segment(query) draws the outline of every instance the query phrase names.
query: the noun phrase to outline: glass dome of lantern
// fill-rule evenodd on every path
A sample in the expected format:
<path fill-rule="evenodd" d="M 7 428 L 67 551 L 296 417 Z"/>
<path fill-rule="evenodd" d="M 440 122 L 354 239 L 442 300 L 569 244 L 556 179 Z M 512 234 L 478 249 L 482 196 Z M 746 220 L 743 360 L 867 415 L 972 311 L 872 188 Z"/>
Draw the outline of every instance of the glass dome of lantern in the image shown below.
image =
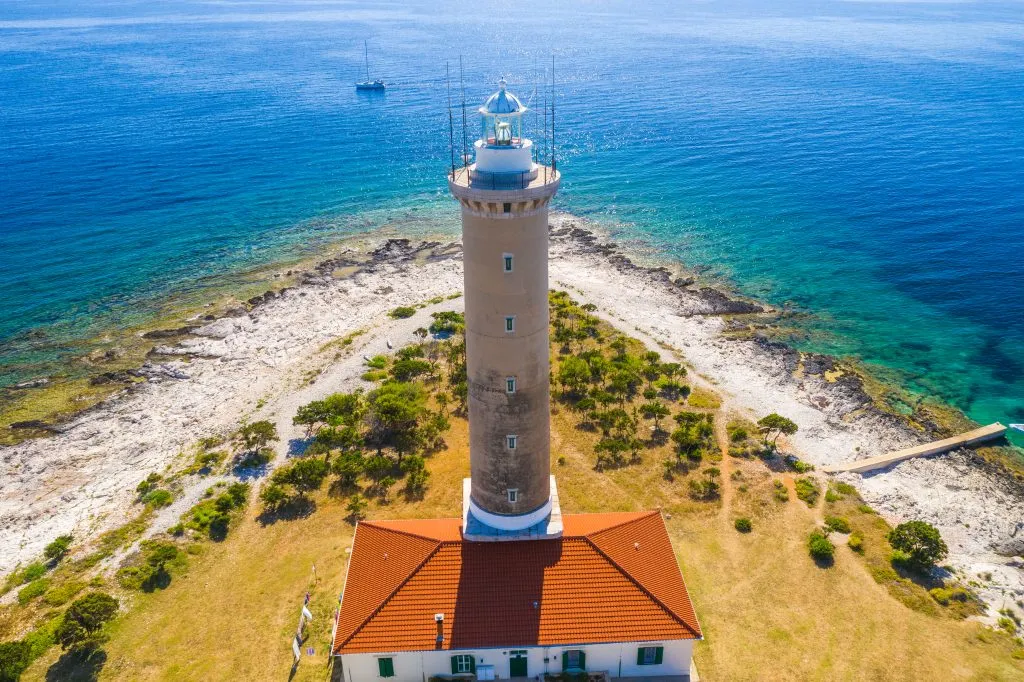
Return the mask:
<path fill-rule="evenodd" d="M 490 147 L 514 147 L 521 146 L 523 141 L 522 128 L 522 116 L 529 110 L 516 96 L 506 90 L 506 81 L 503 79 L 499 81 L 499 90 L 490 96 L 478 110 L 481 115 L 481 142 Z"/>

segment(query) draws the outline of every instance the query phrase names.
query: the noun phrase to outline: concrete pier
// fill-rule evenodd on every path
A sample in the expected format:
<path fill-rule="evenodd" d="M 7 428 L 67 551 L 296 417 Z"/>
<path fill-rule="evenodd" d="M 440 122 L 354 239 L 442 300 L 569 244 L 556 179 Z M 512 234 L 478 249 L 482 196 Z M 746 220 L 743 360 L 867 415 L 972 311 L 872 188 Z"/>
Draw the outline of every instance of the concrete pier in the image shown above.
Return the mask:
<path fill-rule="evenodd" d="M 888 466 L 895 463 L 916 457 L 938 454 L 963 446 L 967 446 L 1002 437 L 1007 430 L 1005 426 L 997 422 L 965 433 L 957 436 L 909 448 L 898 450 L 885 455 L 867 458 L 840 465 L 824 468 L 825 473 L 839 473 L 846 472 L 863 473 Z"/>

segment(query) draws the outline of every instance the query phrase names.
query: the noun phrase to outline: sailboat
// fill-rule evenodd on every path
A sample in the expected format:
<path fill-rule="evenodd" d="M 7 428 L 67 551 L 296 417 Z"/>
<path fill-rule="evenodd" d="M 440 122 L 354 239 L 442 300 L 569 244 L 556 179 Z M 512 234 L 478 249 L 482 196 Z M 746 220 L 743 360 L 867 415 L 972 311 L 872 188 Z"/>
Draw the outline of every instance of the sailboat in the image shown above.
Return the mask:
<path fill-rule="evenodd" d="M 356 82 L 356 89 L 362 91 L 381 91 L 385 90 L 385 83 L 382 79 L 370 80 L 368 65 L 368 50 L 366 41 L 364 39 L 364 54 L 366 70 L 366 80 L 361 82 Z"/>

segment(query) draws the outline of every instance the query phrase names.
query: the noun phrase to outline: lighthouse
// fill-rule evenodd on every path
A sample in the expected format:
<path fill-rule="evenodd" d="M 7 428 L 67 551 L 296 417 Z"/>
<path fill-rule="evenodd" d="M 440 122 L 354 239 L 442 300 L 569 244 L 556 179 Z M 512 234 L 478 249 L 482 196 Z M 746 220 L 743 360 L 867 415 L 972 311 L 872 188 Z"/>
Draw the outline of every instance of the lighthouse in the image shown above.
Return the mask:
<path fill-rule="evenodd" d="M 562 521 L 554 478 L 550 473 L 548 286 L 548 214 L 550 201 L 559 188 L 560 176 L 555 168 L 537 164 L 534 143 L 523 135 L 523 118 L 528 110 L 501 80 L 498 89 L 479 109 L 480 136 L 474 143 L 474 163 L 450 173 L 449 188 L 461 205 L 464 260 L 465 324 L 471 476 L 464 481 L 463 532 L 466 540 L 511 540 L 555 538 L 562 534 Z"/>

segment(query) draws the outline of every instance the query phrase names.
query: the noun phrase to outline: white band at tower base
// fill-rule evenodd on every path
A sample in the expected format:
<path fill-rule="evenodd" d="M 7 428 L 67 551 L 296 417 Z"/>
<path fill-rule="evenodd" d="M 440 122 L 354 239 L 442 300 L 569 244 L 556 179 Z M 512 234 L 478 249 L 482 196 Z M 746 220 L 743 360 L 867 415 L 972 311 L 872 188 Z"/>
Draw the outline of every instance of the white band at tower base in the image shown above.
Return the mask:
<path fill-rule="evenodd" d="M 469 503 L 470 513 L 479 521 L 494 529 L 506 531 L 518 531 L 534 526 L 551 514 L 552 502 L 550 496 L 542 506 L 531 512 L 517 515 L 501 515 L 488 512 L 482 509 L 470 498 Z"/>

